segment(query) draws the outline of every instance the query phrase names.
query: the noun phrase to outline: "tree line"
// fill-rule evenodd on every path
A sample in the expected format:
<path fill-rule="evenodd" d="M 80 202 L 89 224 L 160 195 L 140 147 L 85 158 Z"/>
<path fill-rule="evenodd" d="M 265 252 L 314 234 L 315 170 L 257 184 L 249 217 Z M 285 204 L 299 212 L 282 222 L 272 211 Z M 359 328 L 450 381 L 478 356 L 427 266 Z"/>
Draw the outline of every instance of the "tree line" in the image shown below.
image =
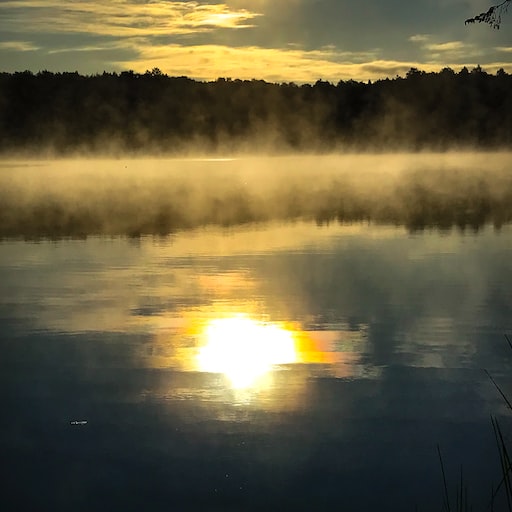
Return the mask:
<path fill-rule="evenodd" d="M 271 83 L 261 80 L 243 80 L 222 78 L 208 82 L 194 80 L 186 77 L 170 77 L 155 69 L 141 74 L 130 71 L 84 76 L 77 73 L 30 72 L 0 73 L 0 152 L 4 154 L 49 152 L 62 155 L 89 153 L 177 154 L 189 151 L 215 152 L 262 151 L 314 151 L 361 150 L 394 151 L 398 150 L 497 149 L 509 147 L 512 141 L 512 76 L 501 69 L 495 74 L 488 74 L 478 66 L 471 70 L 464 67 L 459 72 L 446 68 L 437 73 L 411 68 L 404 77 L 367 82 L 341 80 L 336 84 L 319 79 L 315 84 Z"/>

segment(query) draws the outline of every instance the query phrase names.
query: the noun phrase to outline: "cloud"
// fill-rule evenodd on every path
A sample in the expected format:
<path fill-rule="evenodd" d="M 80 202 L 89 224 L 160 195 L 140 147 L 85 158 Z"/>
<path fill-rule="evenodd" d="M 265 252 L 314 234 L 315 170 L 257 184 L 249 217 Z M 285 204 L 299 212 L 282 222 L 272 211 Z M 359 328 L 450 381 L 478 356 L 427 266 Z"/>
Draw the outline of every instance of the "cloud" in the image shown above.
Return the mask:
<path fill-rule="evenodd" d="M 463 50 L 471 47 L 467 45 L 460 41 L 449 41 L 451 42 L 426 44 L 424 48 L 430 51 L 437 52 L 450 52 Z"/>
<path fill-rule="evenodd" d="M 98 52 L 102 52 L 116 50 L 120 50 L 126 48 L 124 43 L 115 42 L 113 43 L 103 43 L 100 45 L 87 45 L 71 47 L 48 50 L 49 55 L 64 53 L 85 52 L 89 53 Z"/>
<path fill-rule="evenodd" d="M 428 61 L 439 61 L 449 59 L 460 62 L 466 60 L 476 57 L 481 56 L 483 50 L 470 43 L 466 43 L 462 41 L 458 40 L 443 42 L 432 42 L 432 36 L 429 34 L 417 34 L 409 37 L 408 40 L 413 43 L 418 44 L 425 53 L 426 59 Z"/>
<path fill-rule="evenodd" d="M 98 35 L 116 37 L 150 36 L 185 34 L 208 31 L 219 28 L 237 29 L 251 27 L 254 19 L 261 14 L 244 9 L 232 10 L 225 4 L 206 4 L 194 1 L 164 1 L 158 0 L 142 2 L 135 0 L 108 0 L 73 2 L 60 2 L 53 0 L 29 0 L 25 1 L 6 1 L 0 3 L 0 12 L 11 32 L 15 31 L 53 33 L 86 33 L 90 35 Z"/>
<path fill-rule="evenodd" d="M 41 69 L 62 70 L 76 69 L 83 73 L 131 69 L 142 72 L 157 66 L 169 75 L 186 75 L 199 79 L 211 80 L 221 76 L 237 78 L 259 78 L 271 81 L 313 82 L 320 78 L 335 82 L 350 79 L 363 80 L 404 75 L 411 66 L 429 71 L 448 66 L 458 68 L 464 65 L 473 66 L 479 63 L 487 69 L 504 58 L 511 51 L 503 40 L 499 48 L 487 48 L 478 43 L 470 44 L 460 35 L 444 38 L 434 32 L 432 26 L 409 26 L 392 33 L 372 18 L 366 21 L 370 39 L 362 34 L 357 16 L 348 23 L 346 16 L 359 13 L 355 3 L 324 0 L 322 9 L 315 8 L 311 0 L 198 0 L 192 1 L 152 0 L 0 0 L 0 17 L 4 29 L 0 52 L 4 70 L 30 69 L 36 71 Z"/>
<path fill-rule="evenodd" d="M 431 36 L 428 34 L 418 34 L 410 36 L 408 40 L 415 43 L 423 43 L 429 40 Z"/>
<path fill-rule="evenodd" d="M 200 80 L 214 80 L 220 77 L 230 77 L 236 79 L 261 79 L 274 82 L 312 83 L 319 79 L 327 80 L 336 83 L 341 80 L 374 80 L 398 75 L 403 76 L 413 67 L 429 72 L 433 71 L 437 72 L 446 67 L 458 69 L 465 65 L 470 69 L 476 66 L 477 62 L 452 63 L 431 61 L 427 62 L 376 59 L 375 54 L 364 55 L 359 53 L 341 52 L 329 49 L 306 51 L 293 47 L 281 49 L 272 49 L 250 46 L 237 48 L 219 45 L 200 45 L 192 46 L 170 45 L 153 45 L 138 39 L 133 48 L 136 55 L 132 60 L 117 61 L 112 64 L 121 69 L 132 69 L 137 72 L 142 72 L 155 67 L 172 76 L 187 76 Z M 512 63 L 493 63 L 484 67 L 490 72 L 494 72 L 501 67 L 511 69 Z"/>
<path fill-rule="evenodd" d="M 243 47 L 233 47 L 218 45 L 202 45 L 192 46 L 141 44 L 140 39 L 135 46 L 137 58 L 130 61 L 114 62 L 115 66 L 140 72 L 157 67 L 170 75 L 185 75 L 204 80 L 211 80 L 221 77 L 228 77 L 244 79 L 263 79 L 271 81 L 281 81 L 310 82 L 327 77 L 335 80 L 357 78 L 357 71 L 374 53 L 365 53 L 337 52 L 329 48 L 307 51 L 294 48 L 272 49 L 251 46 Z M 352 61 L 361 61 L 358 65 Z"/>
<path fill-rule="evenodd" d="M 39 47 L 28 41 L 5 41 L 0 43 L 0 50 L 9 51 L 23 52 L 30 51 L 35 51 L 40 49 Z"/>
<path fill-rule="evenodd" d="M 464 42 L 458 40 L 439 43 L 429 42 L 431 40 L 431 36 L 428 34 L 419 34 L 408 37 L 408 40 L 414 43 L 419 43 L 422 49 L 431 52 L 460 52 L 466 50 L 473 50 L 473 45 L 464 43 Z"/>

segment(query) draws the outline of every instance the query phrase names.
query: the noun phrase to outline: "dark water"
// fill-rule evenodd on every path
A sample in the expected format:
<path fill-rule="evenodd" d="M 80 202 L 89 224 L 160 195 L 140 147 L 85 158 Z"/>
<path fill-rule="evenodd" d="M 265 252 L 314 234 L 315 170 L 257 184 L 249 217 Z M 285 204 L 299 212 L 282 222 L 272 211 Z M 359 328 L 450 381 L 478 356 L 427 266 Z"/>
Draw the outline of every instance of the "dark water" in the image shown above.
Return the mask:
<path fill-rule="evenodd" d="M 482 369 L 487 369 L 506 391 L 511 389 L 512 354 L 503 335 L 512 332 L 512 227 L 486 227 L 477 233 L 454 230 L 409 234 L 405 228 L 361 225 L 321 227 L 301 222 L 225 229 L 213 228 L 164 237 L 108 238 L 30 242 L 5 240 L 0 246 L 0 397 L 0 451 L 4 472 L 0 506 L 1 510 L 155 510 L 415 510 L 441 510 L 442 481 L 436 446 L 441 446 L 453 504 L 461 465 L 475 511 L 485 509 L 492 488 L 500 481 L 499 462 L 489 415 L 501 416 L 505 432 L 512 432 L 502 400 Z M 83 419 L 87 425 L 70 425 Z"/>

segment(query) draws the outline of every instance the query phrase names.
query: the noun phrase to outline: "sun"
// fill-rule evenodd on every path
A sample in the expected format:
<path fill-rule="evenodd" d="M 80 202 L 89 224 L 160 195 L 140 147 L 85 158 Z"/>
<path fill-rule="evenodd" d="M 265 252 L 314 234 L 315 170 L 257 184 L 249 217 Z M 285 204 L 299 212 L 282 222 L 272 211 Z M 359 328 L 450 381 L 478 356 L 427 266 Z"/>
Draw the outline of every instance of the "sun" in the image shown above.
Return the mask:
<path fill-rule="evenodd" d="M 253 320 L 244 315 L 229 318 L 215 319 L 209 322 L 204 331 L 205 344 L 200 350 L 198 356 L 198 364 L 201 371 L 216 373 L 223 373 L 229 380 L 233 388 L 238 389 L 253 387 L 266 375 L 271 371 L 274 365 L 293 363 L 297 361 L 297 354 L 294 339 L 291 332 L 277 325 Z"/>

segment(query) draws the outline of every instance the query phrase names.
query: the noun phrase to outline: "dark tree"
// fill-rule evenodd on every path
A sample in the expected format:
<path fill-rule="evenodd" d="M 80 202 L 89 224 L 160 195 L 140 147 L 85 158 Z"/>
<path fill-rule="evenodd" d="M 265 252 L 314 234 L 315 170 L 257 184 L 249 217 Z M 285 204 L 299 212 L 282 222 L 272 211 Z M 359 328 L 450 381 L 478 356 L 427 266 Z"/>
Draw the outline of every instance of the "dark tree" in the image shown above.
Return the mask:
<path fill-rule="evenodd" d="M 471 18 L 465 19 L 465 24 L 475 23 L 476 22 L 481 23 L 485 23 L 489 24 L 492 28 L 499 29 L 501 24 L 502 19 L 502 15 L 507 12 L 509 6 L 512 0 L 505 0 L 500 3 L 492 6 L 486 11 L 479 14 Z"/>
<path fill-rule="evenodd" d="M 405 76 L 365 83 L 351 80 L 341 81 L 336 85 L 319 79 L 315 84 L 271 83 L 260 80 L 221 79 L 203 83 L 186 77 L 170 77 L 155 69 L 142 74 L 131 71 L 84 76 L 73 73 L 30 72 L 0 73 L 0 154 L 36 154 L 49 152 L 61 155 L 86 154 L 178 154 L 198 150 L 203 152 L 270 151 L 330 151 L 347 148 L 351 150 L 443 150 L 452 148 L 512 148 L 512 77 L 502 69 L 492 76 L 478 66 L 471 71 L 464 67 L 458 74 L 448 67 L 437 73 L 411 68 Z"/>

